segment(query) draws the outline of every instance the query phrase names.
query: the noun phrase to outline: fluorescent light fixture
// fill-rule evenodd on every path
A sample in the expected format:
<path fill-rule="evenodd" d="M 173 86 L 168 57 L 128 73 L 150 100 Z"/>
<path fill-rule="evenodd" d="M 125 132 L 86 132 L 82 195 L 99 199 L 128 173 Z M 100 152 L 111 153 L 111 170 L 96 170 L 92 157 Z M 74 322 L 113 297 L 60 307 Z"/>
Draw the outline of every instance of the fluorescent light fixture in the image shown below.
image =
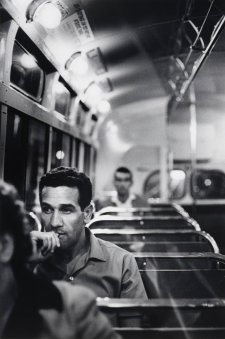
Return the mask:
<path fill-rule="evenodd" d="M 99 113 L 104 114 L 106 114 L 110 112 L 111 108 L 111 107 L 110 103 L 106 100 L 102 100 L 98 103 L 97 107 L 97 111 L 98 109 Z"/>
<path fill-rule="evenodd" d="M 56 85 L 56 92 L 59 96 L 59 94 L 63 94 L 65 92 L 65 88 L 63 84 L 62 83 L 58 81 Z"/>
<path fill-rule="evenodd" d="M 27 13 L 27 21 L 30 22 L 32 21 L 37 22 L 43 26 L 44 28 L 51 29 L 58 27 L 61 21 L 62 17 L 61 11 L 57 5 L 49 0 L 35 0 L 28 6 Z"/>
<path fill-rule="evenodd" d="M 65 68 L 79 75 L 83 75 L 87 73 L 89 67 L 87 59 L 81 52 L 77 52 L 73 53 L 66 63 Z"/>
<path fill-rule="evenodd" d="M 102 98 L 102 94 L 103 94 L 101 89 L 95 82 L 91 82 L 85 90 L 83 94 L 82 102 L 83 101 L 87 101 L 93 106 L 95 106 L 100 102 Z"/>

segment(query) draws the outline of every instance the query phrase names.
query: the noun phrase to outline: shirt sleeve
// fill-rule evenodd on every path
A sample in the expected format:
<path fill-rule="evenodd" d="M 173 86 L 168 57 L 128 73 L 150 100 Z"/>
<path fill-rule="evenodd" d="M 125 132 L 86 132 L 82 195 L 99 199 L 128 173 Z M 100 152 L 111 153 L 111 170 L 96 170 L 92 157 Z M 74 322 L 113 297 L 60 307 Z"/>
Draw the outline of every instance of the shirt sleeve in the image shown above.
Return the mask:
<path fill-rule="evenodd" d="M 124 256 L 123 269 L 122 284 L 121 289 L 121 293 L 120 298 L 135 298 L 148 299 L 144 286 L 141 276 L 139 272 L 137 264 L 135 259 L 132 254 L 128 253 Z"/>
<path fill-rule="evenodd" d="M 54 310 L 42 311 L 42 315 L 44 314 L 45 321 L 50 332 L 54 334 L 54 338 L 61 339 L 100 339 L 121 339 L 120 335 L 114 331 L 105 315 L 98 310 L 96 303 L 96 296 L 92 291 L 82 286 L 74 285 L 60 281 L 54 281 L 54 283 L 60 291 L 62 296 L 64 309 L 61 313 Z"/>

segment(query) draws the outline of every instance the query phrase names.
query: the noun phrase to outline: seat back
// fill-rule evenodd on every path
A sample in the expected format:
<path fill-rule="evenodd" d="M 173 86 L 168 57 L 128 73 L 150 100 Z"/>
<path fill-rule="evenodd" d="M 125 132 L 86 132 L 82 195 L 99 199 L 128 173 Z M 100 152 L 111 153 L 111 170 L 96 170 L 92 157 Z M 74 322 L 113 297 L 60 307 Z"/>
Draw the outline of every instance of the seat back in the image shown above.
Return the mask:
<path fill-rule="evenodd" d="M 203 269 L 199 270 L 183 270 L 140 270 L 142 278 L 147 294 L 149 298 L 219 298 L 225 298 L 225 269 L 217 270 L 218 269 L 212 270 Z"/>
<path fill-rule="evenodd" d="M 206 269 L 225 269 L 225 256 L 220 254 L 206 253 L 173 253 L 147 253 L 139 254 L 135 253 L 135 258 L 138 266 L 140 270 L 176 270 L 181 269 L 185 270 Z"/>
<path fill-rule="evenodd" d="M 209 242 L 197 242 L 191 241 L 187 242 L 181 241 L 183 242 L 115 242 L 115 244 L 131 252 L 163 252 L 167 253 L 182 252 L 214 252 L 214 248 L 212 246 Z"/>
<path fill-rule="evenodd" d="M 159 217 L 126 217 L 126 218 L 114 216 L 100 216 L 100 217 L 92 219 L 88 226 L 90 229 L 101 228 L 125 229 L 189 229 L 200 230 L 200 227 L 197 222 L 192 219 L 186 219 L 180 216 L 176 216 L 166 217 L 163 216 Z"/>
<path fill-rule="evenodd" d="M 145 301 L 138 299 L 109 299 L 107 300 L 99 298 L 97 302 L 99 307 L 111 320 L 113 325 L 116 330 L 127 338 L 180 338 L 195 338 L 202 339 L 222 338 L 225 333 L 225 326 L 224 322 L 225 310 L 225 305 L 223 300 L 217 299 L 180 299 L 176 300 L 164 299 L 154 299 Z"/>
<path fill-rule="evenodd" d="M 109 241 L 114 242 L 131 242 L 135 241 L 152 242 L 157 242 L 166 241 L 170 242 L 183 241 L 194 241 L 207 242 L 210 237 L 208 234 L 202 231 L 188 230 L 182 230 L 172 229 L 168 230 L 156 229 L 152 230 L 139 229 L 135 230 L 113 229 L 107 228 L 109 229 L 93 229 L 93 233 L 99 238 Z"/>

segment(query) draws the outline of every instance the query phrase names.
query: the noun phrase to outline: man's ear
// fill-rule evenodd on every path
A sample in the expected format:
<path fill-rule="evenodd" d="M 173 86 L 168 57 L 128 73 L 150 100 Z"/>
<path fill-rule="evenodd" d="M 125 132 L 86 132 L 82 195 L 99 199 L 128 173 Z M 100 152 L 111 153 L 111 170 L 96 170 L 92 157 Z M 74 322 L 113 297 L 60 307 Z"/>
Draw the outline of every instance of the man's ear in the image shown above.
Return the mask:
<path fill-rule="evenodd" d="M 94 205 L 93 203 L 89 203 L 91 204 L 87 206 L 84 210 L 84 220 L 85 224 L 89 223 L 92 218 L 92 217 L 94 213 Z"/>
<path fill-rule="evenodd" d="M 0 236 L 0 262 L 3 263 L 7 263 L 11 261 L 14 251 L 14 241 L 11 235 L 7 234 L 5 234 Z"/>

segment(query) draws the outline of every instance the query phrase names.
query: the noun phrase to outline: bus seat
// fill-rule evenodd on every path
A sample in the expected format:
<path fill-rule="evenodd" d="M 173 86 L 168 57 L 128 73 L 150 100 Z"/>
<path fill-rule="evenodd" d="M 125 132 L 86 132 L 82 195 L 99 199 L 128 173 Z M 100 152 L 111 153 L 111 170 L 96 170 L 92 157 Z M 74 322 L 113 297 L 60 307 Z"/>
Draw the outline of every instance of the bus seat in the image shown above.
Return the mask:
<path fill-rule="evenodd" d="M 165 270 L 165 269 L 172 270 L 176 270 L 181 269 L 185 270 L 190 269 L 188 270 L 197 269 L 225 269 L 225 256 L 220 254 L 208 253 L 147 253 L 139 254 L 135 253 L 135 258 L 139 269 L 143 270 L 147 269 L 160 270 L 160 269 Z"/>
<path fill-rule="evenodd" d="M 146 289 L 147 294 L 149 298 L 220 298 L 225 298 L 225 270 L 221 269 L 222 270 L 206 270 L 201 270 L 140 270 L 141 275 Z"/>

